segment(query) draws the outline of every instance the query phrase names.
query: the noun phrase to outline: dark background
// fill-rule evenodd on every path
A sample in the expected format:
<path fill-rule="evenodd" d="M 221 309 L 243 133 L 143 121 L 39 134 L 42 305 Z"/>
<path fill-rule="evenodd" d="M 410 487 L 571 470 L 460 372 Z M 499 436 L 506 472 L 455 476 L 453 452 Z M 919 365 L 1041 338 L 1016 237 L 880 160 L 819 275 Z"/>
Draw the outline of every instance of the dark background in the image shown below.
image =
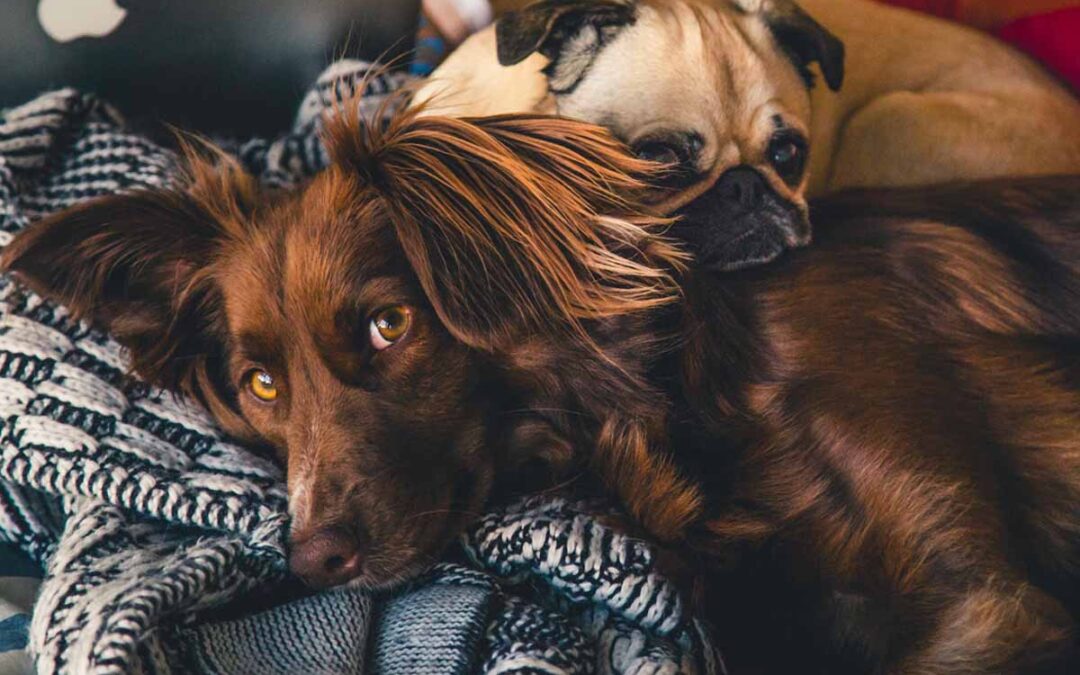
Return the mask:
<path fill-rule="evenodd" d="M 50 89 L 69 86 L 98 93 L 134 120 L 157 120 L 208 133 L 269 134 L 287 129 L 304 93 L 324 67 L 341 55 L 372 59 L 411 51 L 419 13 L 419 0 L 115 0 L 129 13 L 117 29 L 104 38 L 79 38 L 67 43 L 54 42 L 38 23 L 38 0 L 0 0 L 0 109 L 23 103 Z M 77 4 L 92 0 L 64 0 Z"/>

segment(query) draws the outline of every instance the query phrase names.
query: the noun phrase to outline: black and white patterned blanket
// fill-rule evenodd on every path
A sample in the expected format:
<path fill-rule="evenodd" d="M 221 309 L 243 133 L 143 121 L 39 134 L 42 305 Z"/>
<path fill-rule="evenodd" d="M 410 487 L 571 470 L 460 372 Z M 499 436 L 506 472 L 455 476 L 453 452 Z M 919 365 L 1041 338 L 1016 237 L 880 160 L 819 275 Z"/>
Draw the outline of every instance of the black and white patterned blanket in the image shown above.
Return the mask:
<path fill-rule="evenodd" d="M 15 543 L 43 566 L 45 576 L 29 630 L 29 646 L 41 673 L 214 672 L 281 673 L 426 672 L 715 673 L 722 668 L 699 623 L 685 614 L 673 585 L 654 572 L 649 547 L 603 527 L 582 505 L 558 500 L 532 500 L 487 516 L 463 537 L 466 565 L 445 563 L 394 595 L 373 597 L 346 588 L 287 600 L 286 499 L 278 466 L 222 437 L 206 414 L 127 375 L 124 351 L 107 336 L 71 320 L 66 311 L 5 277 L 0 278 L 0 538 Z M 37 218 L 84 200 L 128 189 L 168 185 L 175 175 L 175 155 L 127 129 L 120 115 L 95 97 L 64 89 L 7 112 L 0 119 L 0 246 Z M 292 186 L 325 165 L 316 130 L 334 94 L 357 86 L 367 67 L 360 62 L 332 65 L 303 100 L 294 129 L 279 138 L 225 144 L 260 181 Z M 401 83 L 400 76 L 386 75 L 368 80 L 365 107 Z"/>

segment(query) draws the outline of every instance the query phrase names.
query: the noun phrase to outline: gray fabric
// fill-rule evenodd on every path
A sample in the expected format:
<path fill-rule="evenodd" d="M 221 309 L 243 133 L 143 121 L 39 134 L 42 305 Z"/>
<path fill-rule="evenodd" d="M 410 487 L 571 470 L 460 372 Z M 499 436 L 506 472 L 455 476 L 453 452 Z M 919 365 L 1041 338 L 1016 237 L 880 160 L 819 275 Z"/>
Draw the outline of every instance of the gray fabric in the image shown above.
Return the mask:
<path fill-rule="evenodd" d="M 199 672 L 226 673 L 238 675 L 294 675 L 298 673 L 355 675 L 364 672 L 366 639 L 372 611 L 372 599 L 367 593 L 354 589 L 344 588 L 301 599 L 274 609 L 232 620 L 205 623 L 189 631 L 184 637 L 190 644 L 193 665 Z"/>
<path fill-rule="evenodd" d="M 498 599 L 494 584 L 484 579 L 454 579 L 450 578 L 428 585 L 413 593 L 391 599 L 380 607 L 372 642 L 371 673 L 390 675 L 398 673 L 474 673 L 478 665 L 474 660 L 481 654 L 492 608 Z"/>

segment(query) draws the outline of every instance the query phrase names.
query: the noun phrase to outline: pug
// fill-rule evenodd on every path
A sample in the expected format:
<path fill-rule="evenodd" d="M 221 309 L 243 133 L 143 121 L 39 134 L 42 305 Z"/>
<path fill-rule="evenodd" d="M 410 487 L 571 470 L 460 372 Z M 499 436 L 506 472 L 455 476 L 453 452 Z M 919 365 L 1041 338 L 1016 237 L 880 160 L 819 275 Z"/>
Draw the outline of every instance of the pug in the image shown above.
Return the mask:
<path fill-rule="evenodd" d="M 544 0 L 512 13 L 468 40 L 441 65 L 412 99 L 429 113 L 473 116 L 526 111 L 554 113 L 605 125 L 641 157 L 670 164 L 670 177 L 656 199 L 659 210 L 681 215 L 678 233 L 697 248 L 700 260 L 719 271 L 731 271 L 766 262 L 811 239 L 806 198 L 846 188 L 899 186 L 1014 175 L 1080 173 L 1080 105 L 1070 92 L 1028 58 L 986 35 L 936 18 L 862 0 L 641 0 Z"/>

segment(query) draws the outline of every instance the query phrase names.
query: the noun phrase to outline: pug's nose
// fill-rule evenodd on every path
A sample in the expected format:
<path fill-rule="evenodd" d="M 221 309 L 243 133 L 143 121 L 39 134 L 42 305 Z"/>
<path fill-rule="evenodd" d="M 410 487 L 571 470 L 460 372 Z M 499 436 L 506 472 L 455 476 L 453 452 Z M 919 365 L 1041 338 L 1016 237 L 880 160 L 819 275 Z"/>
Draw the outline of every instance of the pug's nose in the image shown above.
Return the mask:
<path fill-rule="evenodd" d="M 762 176 L 757 170 L 747 167 L 738 167 L 729 170 L 722 175 L 716 185 L 717 195 L 733 209 L 732 216 L 740 216 L 755 211 L 761 207 L 767 187 Z"/>
<path fill-rule="evenodd" d="M 310 536 L 292 540 L 289 561 L 291 570 L 312 588 L 326 588 L 342 584 L 359 575 L 361 568 L 360 542 L 357 536 L 337 527 L 330 527 L 319 530 Z"/>

